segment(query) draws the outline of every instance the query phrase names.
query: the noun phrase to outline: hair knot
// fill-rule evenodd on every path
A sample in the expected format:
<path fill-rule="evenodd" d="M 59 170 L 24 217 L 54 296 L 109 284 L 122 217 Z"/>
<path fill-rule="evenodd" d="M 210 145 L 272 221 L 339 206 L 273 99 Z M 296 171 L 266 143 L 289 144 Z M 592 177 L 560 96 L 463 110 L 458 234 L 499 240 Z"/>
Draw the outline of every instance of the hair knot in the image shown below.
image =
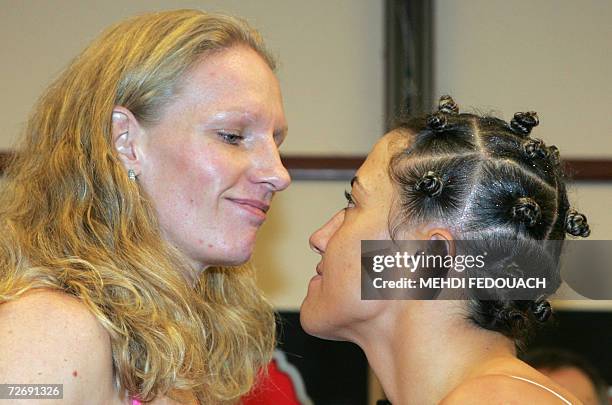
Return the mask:
<path fill-rule="evenodd" d="M 448 121 L 444 113 L 437 112 L 437 113 L 430 114 L 427 118 L 427 125 L 429 129 L 436 131 L 442 130 L 447 124 Z"/>
<path fill-rule="evenodd" d="M 538 139 L 530 139 L 523 144 L 525 155 L 530 159 L 543 159 L 548 157 L 549 153 L 548 149 L 542 140 Z"/>
<path fill-rule="evenodd" d="M 528 227 L 534 227 L 541 218 L 541 211 L 540 207 L 534 199 L 530 198 L 526 198 L 522 197 L 524 198 L 519 198 L 516 204 L 512 209 L 513 218 L 523 223 Z"/>
<path fill-rule="evenodd" d="M 456 103 L 450 95 L 444 95 L 440 97 L 438 107 L 438 111 L 443 113 L 452 114 L 457 114 L 459 111 L 458 105 Z"/>
<path fill-rule="evenodd" d="M 560 155 L 559 150 L 555 145 L 551 145 L 548 149 L 548 154 L 551 160 L 552 164 L 556 166 L 560 164 Z"/>
<path fill-rule="evenodd" d="M 587 217 L 583 214 L 579 213 L 575 210 L 571 209 L 568 213 L 566 217 L 566 232 L 574 236 L 587 237 L 590 235 L 590 228 L 587 222 Z"/>
<path fill-rule="evenodd" d="M 527 112 L 518 112 L 514 114 L 514 118 L 510 122 L 510 127 L 514 132 L 523 136 L 529 136 L 533 127 L 537 126 L 539 123 L 539 119 L 536 112 L 532 111 Z"/>
<path fill-rule="evenodd" d="M 538 322 L 543 323 L 549 319 L 552 314 L 552 309 L 550 304 L 547 300 L 543 298 L 539 298 L 531 303 L 530 308 L 534 316 Z"/>
<path fill-rule="evenodd" d="M 423 177 L 416 182 L 415 186 L 415 190 L 422 192 L 426 194 L 431 197 L 436 197 L 440 195 L 442 191 L 443 185 L 442 179 L 433 171 L 428 171 Z"/>

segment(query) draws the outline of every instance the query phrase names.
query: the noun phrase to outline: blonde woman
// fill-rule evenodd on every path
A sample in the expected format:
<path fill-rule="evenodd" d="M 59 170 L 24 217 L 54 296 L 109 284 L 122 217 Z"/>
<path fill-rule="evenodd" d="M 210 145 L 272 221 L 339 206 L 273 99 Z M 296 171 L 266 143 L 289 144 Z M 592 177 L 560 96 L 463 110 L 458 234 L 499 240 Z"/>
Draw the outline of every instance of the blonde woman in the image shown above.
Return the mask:
<path fill-rule="evenodd" d="M 22 143 L 8 169 L 0 193 L 0 383 L 63 384 L 63 404 L 123 404 L 145 402 L 156 404 L 193 404 L 232 403 L 249 390 L 259 369 L 269 361 L 274 344 L 274 320 L 271 308 L 255 286 L 250 268 L 243 266 L 252 253 L 256 232 L 264 220 L 274 193 L 288 187 L 290 180 L 277 151 L 285 136 L 287 127 L 273 61 L 255 31 L 236 18 L 188 10 L 147 14 L 117 24 L 90 45 L 45 92 L 32 114 Z"/>

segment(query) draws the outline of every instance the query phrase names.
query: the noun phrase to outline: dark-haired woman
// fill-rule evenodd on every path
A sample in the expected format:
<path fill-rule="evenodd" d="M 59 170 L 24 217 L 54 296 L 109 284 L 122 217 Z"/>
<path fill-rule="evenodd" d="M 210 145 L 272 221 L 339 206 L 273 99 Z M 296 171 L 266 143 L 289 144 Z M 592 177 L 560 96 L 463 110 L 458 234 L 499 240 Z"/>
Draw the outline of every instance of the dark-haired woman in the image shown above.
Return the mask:
<path fill-rule="evenodd" d="M 555 404 L 580 403 L 574 396 L 534 369 L 516 358 L 516 353 L 529 329 L 548 318 L 551 309 L 545 299 L 514 301 L 501 296 L 486 301 L 473 296 L 470 300 L 361 300 L 361 240 L 440 240 L 450 242 L 460 240 L 518 240 L 536 245 L 544 240 L 563 240 L 567 231 L 576 236 L 588 236 L 589 230 L 585 217 L 570 208 L 562 179 L 557 148 L 530 137 L 531 128 L 538 124 L 536 113 L 517 113 L 510 124 L 496 118 L 459 113 L 455 103 L 448 97 L 442 97 L 437 113 L 407 121 L 379 140 L 353 180 L 351 193 L 347 193 L 348 205 L 311 236 L 310 245 L 321 257 L 316 276 L 311 280 L 301 311 L 301 322 L 306 332 L 323 338 L 356 342 L 364 351 L 392 404 L 481 404 L 504 403 Z M 558 288 L 558 284 L 547 287 L 549 293 Z"/>

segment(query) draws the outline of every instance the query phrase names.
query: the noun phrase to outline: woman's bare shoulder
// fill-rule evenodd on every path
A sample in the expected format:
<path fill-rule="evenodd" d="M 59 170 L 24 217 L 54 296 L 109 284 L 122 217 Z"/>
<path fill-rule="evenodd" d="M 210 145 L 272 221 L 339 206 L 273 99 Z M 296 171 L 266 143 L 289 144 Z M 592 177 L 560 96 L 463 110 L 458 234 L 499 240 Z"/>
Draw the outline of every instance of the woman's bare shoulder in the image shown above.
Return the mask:
<path fill-rule="evenodd" d="M 88 403 L 96 403 L 95 398 L 105 399 L 114 392 L 112 372 L 112 356 L 109 336 L 97 319 L 79 299 L 63 293 L 44 289 L 36 289 L 28 292 L 15 300 L 0 304 L 0 381 L 10 381 L 14 383 L 63 384 L 64 394 L 63 403 L 82 403 L 87 398 Z"/>
<path fill-rule="evenodd" d="M 540 383 L 541 386 L 529 381 L 519 378 L 514 378 L 508 375 L 494 374 L 489 374 L 476 377 L 463 382 L 444 398 L 440 403 L 442 405 L 456 405 L 468 403 L 476 405 L 501 403 L 506 404 L 515 404 L 534 403 L 546 405 L 551 405 L 568 404 L 558 396 L 553 393 L 554 392 L 560 395 L 572 404 L 579 404 L 581 403 L 565 390 L 560 389 L 553 382 L 552 384 Z M 546 389 L 551 389 L 553 392 Z"/>
<path fill-rule="evenodd" d="M 95 317 L 81 301 L 77 298 L 61 292 L 44 289 L 33 289 L 14 300 L 5 302 L 0 305 L 0 322 L 9 329 L 10 334 L 26 331 L 33 331 L 42 329 L 48 331 L 41 338 L 46 341 L 58 338 L 52 332 L 65 332 L 86 335 L 100 339 L 103 335 L 103 329 Z"/>
<path fill-rule="evenodd" d="M 8 309 L 12 310 L 16 309 L 21 310 L 34 306 L 38 307 L 42 303 L 51 305 L 53 309 L 71 306 L 75 308 L 85 308 L 79 299 L 66 293 L 59 291 L 43 288 L 35 288 L 27 291 L 16 299 L 4 302 L 0 306 L 0 312 L 5 314 Z"/>

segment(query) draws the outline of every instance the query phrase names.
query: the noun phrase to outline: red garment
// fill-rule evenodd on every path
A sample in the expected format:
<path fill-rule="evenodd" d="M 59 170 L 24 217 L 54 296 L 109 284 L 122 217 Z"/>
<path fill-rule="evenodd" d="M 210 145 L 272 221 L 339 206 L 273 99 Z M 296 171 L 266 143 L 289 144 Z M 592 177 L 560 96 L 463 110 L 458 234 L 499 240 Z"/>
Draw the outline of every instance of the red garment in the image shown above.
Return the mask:
<path fill-rule="evenodd" d="M 249 394 L 242 398 L 242 405 L 300 405 L 292 379 L 285 373 L 279 369 L 276 360 L 272 360 L 268 366 L 268 376 L 261 380 L 252 390 Z"/>

